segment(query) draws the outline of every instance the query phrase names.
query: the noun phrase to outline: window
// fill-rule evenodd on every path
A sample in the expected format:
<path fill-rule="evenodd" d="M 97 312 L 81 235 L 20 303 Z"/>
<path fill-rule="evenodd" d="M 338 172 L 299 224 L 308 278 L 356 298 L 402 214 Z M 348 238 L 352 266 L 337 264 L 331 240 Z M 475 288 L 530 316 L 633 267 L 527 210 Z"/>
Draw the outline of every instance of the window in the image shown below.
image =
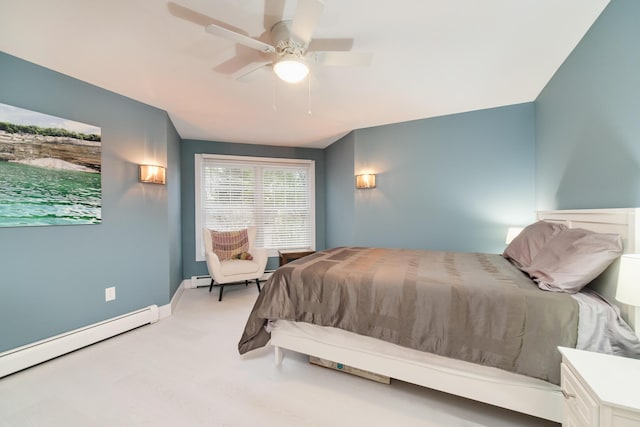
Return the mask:
<path fill-rule="evenodd" d="M 202 229 L 206 228 L 224 231 L 240 229 L 251 225 L 256 226 L 256 246 L 267 248 L 270 256 L 277 256 L 277 249 L 315 248 L 315 176 L 314 161 L 303 160 L 196 154 L 195 158 L 196 240 L 196 261 L 205 260 L 202 239 Z"/>

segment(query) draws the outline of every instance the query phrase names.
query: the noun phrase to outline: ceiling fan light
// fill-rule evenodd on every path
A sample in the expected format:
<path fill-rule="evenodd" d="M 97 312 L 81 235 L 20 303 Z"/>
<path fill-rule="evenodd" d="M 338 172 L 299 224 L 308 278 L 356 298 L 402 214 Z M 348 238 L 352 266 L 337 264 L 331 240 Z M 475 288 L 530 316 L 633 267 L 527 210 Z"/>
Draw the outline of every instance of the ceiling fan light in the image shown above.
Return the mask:
<path fill-rule="evenodd" d="M 277 76 L 282 80 L 289 83 L 297 83 L 303 80 L 308 75 L 309 71 L 307 64 L 297 57 L 293 55 L 289 55 L 284 57 L 274 65 L 274 70 Z"/>

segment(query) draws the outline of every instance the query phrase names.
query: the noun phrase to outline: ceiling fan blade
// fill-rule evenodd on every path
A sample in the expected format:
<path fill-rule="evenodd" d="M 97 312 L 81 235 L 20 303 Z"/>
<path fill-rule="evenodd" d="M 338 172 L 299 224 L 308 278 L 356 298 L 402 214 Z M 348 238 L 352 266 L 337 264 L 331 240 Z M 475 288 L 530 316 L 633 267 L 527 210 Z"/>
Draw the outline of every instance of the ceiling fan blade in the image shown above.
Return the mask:
<path fill-rule="evenodd" d="M 275 48 L 268 44 L 236 32 L 235 32 L 216 24 L 210 24 L 205 27 L 205 29 L 208 33 L 219 36 L 243 45 L 265 53 L 271 53 L 275 52 Z"/>
<path fill-rule="evenodd" d="M 317 64 L 328 66 L 368 66 L 372 61 L 372 53 L 368 52 L 337 52 L 315 52 L 311 55 Z"/>
<path fill-rule="evenodd" d="M 342 38 L 324 39 L 313 38 L 309 44 L 307 50 L 308 52 L 319 51 L 351 51 L 354 42 L 354 38 Z"/>
<path fill-rule="evenodd" d="M 185 20 L 189 21 L 198 25 L 206 26 L 214 22 L 212 18 L 208 16 L 185 7 L 176 3 L 169 1 L 167 4 L 167 8 L 172 15 Z"/>
<path fill-rule="evenodd" d="M 236 80 L 245 80 L 249 75 L 262 69 L 266 67 L 271 66 L 272 62 L 261 62 L 257 63 L 252 63 L 242 68 L 230 76 L 232 78 Z"/>
<path fill-rule="evenodd" d="M 216 64 L 213 69 L 217 73 L 229 76 L 231 76 L 235 74 L 244 68 L 249 64 L 252 64 L 258 62 L 265 62 L 271 59 L 266 57 L 272 54 L 264 54 L 242 45 L 236 43 L 235 50 L 235 54 L 230 57 L 227 56 L 225 60 Z"/>
<path fill-rule="evenodd" d="M 264 13 L 263 24 L 264 28 L 269 29 L 276 23 L 283 20 L 283 16 L 285 5 L 285 0 L 265 0 Z"/>
<path fill-rule="evenodd" d="M 291 29 L 291 33 L 297 41 L 307 45 L 309 42 L 322 14 L 325 5 L 319 0 L 298 0 L 297 7 L 294 16 Z"/>

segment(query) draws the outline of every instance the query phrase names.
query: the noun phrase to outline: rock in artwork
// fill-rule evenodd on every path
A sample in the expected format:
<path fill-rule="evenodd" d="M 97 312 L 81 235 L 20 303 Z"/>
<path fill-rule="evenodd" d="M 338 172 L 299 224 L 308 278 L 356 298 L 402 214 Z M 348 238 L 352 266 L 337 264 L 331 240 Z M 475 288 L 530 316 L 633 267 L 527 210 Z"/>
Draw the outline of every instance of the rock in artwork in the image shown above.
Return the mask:
<path fill-rule="evenodd" d="M 0 103 L 0 227 L 90 224 L 99 224 L 101 220 L 102 193 L 101 182 L 101 129 L 95 126 L 40 113 Z"/>

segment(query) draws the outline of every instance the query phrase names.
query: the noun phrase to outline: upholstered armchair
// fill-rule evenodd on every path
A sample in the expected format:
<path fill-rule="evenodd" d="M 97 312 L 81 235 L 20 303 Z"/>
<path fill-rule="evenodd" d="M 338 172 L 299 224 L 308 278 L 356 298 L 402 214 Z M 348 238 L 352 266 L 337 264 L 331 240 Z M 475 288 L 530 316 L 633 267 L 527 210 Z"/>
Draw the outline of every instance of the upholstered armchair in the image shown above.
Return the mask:
<path fill-rule="evenodd" d="M 265 270 L 267 262 L 267 249 L 255 247 L 256 227 L 249 227 L 246 229 L 229 232 L 218 232 L 203 228 L 203 237 L 207 267 L 212 279 L 209 289 L 211 293 L 214 284 L 220 287 L 219 300 L 221 302 L 225 284 L 244 282 L 247 286 L 249 280 L 255 280 L 259 291 L 261 290 L 259 280 Z"/>

